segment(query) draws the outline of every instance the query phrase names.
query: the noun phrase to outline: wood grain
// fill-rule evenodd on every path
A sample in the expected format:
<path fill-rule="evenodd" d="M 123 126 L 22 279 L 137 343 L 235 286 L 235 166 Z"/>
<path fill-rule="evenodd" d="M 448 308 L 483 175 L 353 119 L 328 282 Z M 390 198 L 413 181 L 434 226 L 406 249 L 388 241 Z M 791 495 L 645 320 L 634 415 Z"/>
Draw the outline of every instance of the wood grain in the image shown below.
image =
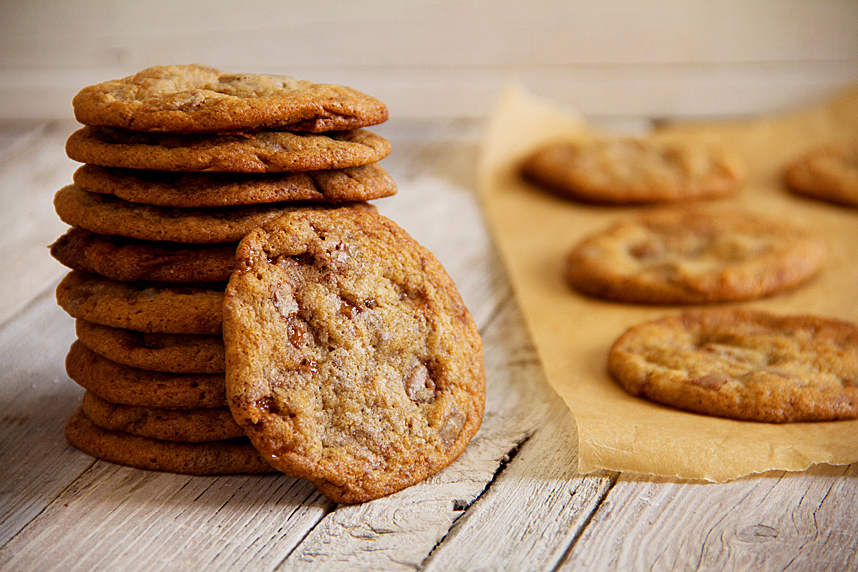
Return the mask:
<path fill-rule="evenodd" d="M 621 476 L 610 492 L 560 570 L 761 570 L 854 570 L 858 562 L 858 509 L 851 500 L 858 478 L 858 466 L 846 467 L 817 466 L 804 473 L 772 473 L 718 485 L 679 482 L 667 479 Z"/>

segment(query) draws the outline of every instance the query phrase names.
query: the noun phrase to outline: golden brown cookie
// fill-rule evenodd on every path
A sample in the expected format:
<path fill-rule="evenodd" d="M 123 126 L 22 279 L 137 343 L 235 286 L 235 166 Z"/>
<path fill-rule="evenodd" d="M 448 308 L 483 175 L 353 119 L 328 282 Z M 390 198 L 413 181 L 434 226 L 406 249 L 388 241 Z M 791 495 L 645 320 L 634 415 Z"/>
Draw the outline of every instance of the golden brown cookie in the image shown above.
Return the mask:
<path fill-rule="evenodd" d="M 80 167 L 74 174 L 74 184 L 87 191 L 113 195 L 130 202 L 173 207 L 212 207 L 281 202 L 309 201 L 318 202 L 347 202 L 372 200 L 394 195 L 397 189 L 393 180 L 385 170 L 376 164 L 346 169 L 290 173 L 238 174 L 232 173 L 190 173 L 103 168 L 88 164 Z"/>
<path fill-rule="evenodd" d="M 567 258 L 567 280 L 578 291 L 594 297 L 629 303 L 664 304 L 685 304 L 754 299 L 792 288 L 807 280 L 821 268 L 827 255 L 823 240 L 811 232 L 788 222 L 735 211 L 708 211 L 688 209 L 654 211 L 622 221 L 603 231 L 587 237 L 574 247 Z"/>
<path fill-rule="evenodd" d="M 858 207 L 858 142 L 853 144 L 831 145 L 814 149 L 797 159 L 788 166 L 784 176 L 786 185 L 796 193 L 836 204 Z"/>
<path fill-rule="evenodd" d="M 858 418 L 858 327 L 852 323 L 812 316 L 781 316 L 739 309 L 717 309 L 691 312 L 642 324 L 631 328 L 617 340 L 610 353 L 609 366 L 613 375 L 630 394 L 681 409 L 703 414 L 752 421 L 776 422 L 819 421 Z"/>
<path fill-rule="evenodd" d="M 125 78 L 105 82 L 84 88 L 72 99 L 76 119 L 83 124 L 115 127 L 140 131 L 191 132 L 243 131 L 265 129 L 312 132 L 350 129 L 381 123 L 389 117 L 386 106 L 378 100 L 351 88 L 332 84 L 318 84 L 281 75 L 239 74 L 225 73 L 213 68 L 199 65 L 153 66 Z"/>
<path fill-rule="evenodd" d="M 84 228 L 94 233 L 106 235 L 120 235 L 141 240 L 189 243 L 222 243 L 237 242 L 251 230 L 292 210 L 306 208 L 318 209 L 331 208 L 375 208 L 367 203 L 337 203 L 333 204 L 282 203 L 228 207 L 188 208 L 161 207 L 128 202 L 109 195 L 87 192 L 71 184 L 55 193 L 54 205 L 59 218 L 70 225 Z"/>
<path fill-rule="evenodd" d="M 266 459 L 286 474 L 310 480 L 327 497 L 337 502 L 356 503 L 387 495 L 414 484 L 447 466 L 461 453 L 480 426 L 486 395 L 480 335 L 450 278 L 432 254 L 418 244 L 392 221 L 371 212 L 342 211 L 291 213 L 262 229 L 257 229 L 241 242 L 237 256 L 239 268 L 229 281 L 224 310 L 228 400 L 234 416 Z"/>
<path fill-rule="evenodd" d="M 618 138 L 576 142 L 555 142 L 538 149 L 521 164 L 524 176 L 539 185 L 568 198 L 589 203 L 630 204 L 714 198 L 730 195 L 738 190 L 744 180 L 744 168 L 739 158 L 727 152 L 689 144 L 672 144 L 643 139 Z"/>
<path fill-rule="evenodd" d="M 219 334 L 222 330 L 222 319 L 223 289 L 209 289 L 197 287 L 173 287 L 151 286 L 145 283 L 118 282 L 96 275 L 74 270 L 66 275 L 58 285 L 56 293 L 58 304 L 72 317 L 117 328 L 157 333 L 188 334 Z"/>
<path fill-rule="evenodd" d="M 351 168 L 378 162 L 391 152 L 390 143 L 382 137 L 361 129 L 320 134 L 262 131 L 253 133 L 188 135 L 137 132 L 87 126 L 71 134 L 66 144 L 67 155 L 73 160 L 107 167 L 169 171 L 259 173 L 308 171 Z"/>
<path fill-rule="evenodd" d="M 83 452 L 99 459 L 121 465 L 142 469 L 194 475 L 205 475 L 243 473 L 266 473 L 276 471 L 263 460 L 251 444 L 244 438 L 230 440 L 198 443 L 184 443 L 145 438 L 118 431 L 105 430 L 93 424 L 79 408 L 67 422 L 65 433 L 68 442 Z"/>
<path fill-rule="evenodd" d="M 132 406 L 111 403 L 100 398 L 91 392 L 85 391 L 81 406 L 84 413 L 94 424 L 104 429 L 123 432 L 138 436 L 169 441 L 188 442 L 216 441 L 244 437 L 244 431 L 235 422 L 228 407 L 188 409 L 172 409 Z"/>
<path fill-rule="evenodd" d="M 79 227 L 73 227 L 50 246 L 52 257 L 71 269 L 98 274 L 117 281 L 146 281 L 180 283 L 197 282 L 226 282 L 234 268 L 237 243 L 192 244 L 157 241 L 146 241 L 114 235 L 96 234 Z"/>
<path fill-rule="evenodd" d="M 79 340 L 94 352 L 117 363 L 146 370 L 173 373 L 224 373 L 224 349 L 222 335 L 169 334 L 149 333 L 110 327 L 79 319 L 76 322 L 76 334 Z"/>
<path fill-rule="evenodd" d="M 79 385 L 101 398 L 112 403 L 137 406 L 174 409 L 218 408 L 226 405 L 223 374 L 173 374 L 149 371 L 125 366 L 107 359 L 90 350 L 81 341 L 74 341 L 66 358 L 66 370 L 69 377 Z"/>

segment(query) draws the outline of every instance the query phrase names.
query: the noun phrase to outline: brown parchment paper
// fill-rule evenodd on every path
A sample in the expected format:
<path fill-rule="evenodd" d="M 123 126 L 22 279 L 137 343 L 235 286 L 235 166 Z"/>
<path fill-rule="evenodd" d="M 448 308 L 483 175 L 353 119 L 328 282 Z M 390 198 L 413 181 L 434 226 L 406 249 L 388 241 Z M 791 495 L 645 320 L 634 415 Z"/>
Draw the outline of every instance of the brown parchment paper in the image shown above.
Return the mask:
<path fill-rule="evenodd" d="M 478 185 L 485 212 L 549 381 L 577 419 L 579 439 L 579 471 L 585 473 L 600 469 L 719 481 L 771 470 L 802 470 L 816 463 L 847 464 L 858 461 L 858 421 L 774 425 L 726 420 L 677 411 L 627 395 L 607 374 L 607 352 L 617 337 L 634 324 L 680 311 L 678 307 L 645 307 L 596 301 L 573 292 L 563 281 L 564 257 L 569 248 L 585 235 L 639 211 L 641 207 L 602 207 L 582 205 L 550 195 L 521 180 L 516 170 L 520 159 L 536 146 L 555 137 L 591 137 L 594 130 L 578 117 L 511 85 L 500 97 L 488 126 L 478 168 Z M 858 210 L 834 206 L 789 194 L 781 185 L 780 172 L 787 161 L 804 150 L 826 141 L 858 136 L 858 89 L 852 89 L 816 106 L 784 114 L 740 122 L 670 126 L 657 130 L 656 137 L 700 140 L 733 148 L 746 159 L 749 181 L 736 198 L 702 203 L 706 208 L 733 207 L 787 218 L 816 229 L 827 241 L 830 255 L 820 276 L 793 291 L 743 305 L 782 314 L 808 313 L 858 321 Z"/>

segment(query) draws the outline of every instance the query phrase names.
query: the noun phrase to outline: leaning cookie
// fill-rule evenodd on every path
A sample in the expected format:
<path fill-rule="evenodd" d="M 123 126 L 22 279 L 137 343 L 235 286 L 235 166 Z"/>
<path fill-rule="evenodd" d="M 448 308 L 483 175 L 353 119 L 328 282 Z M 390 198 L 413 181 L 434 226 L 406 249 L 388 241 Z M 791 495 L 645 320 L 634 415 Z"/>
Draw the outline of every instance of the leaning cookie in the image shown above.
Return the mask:
<path fill-rule="evenodd" d="M 734 211 L 708 211 L 693 209 L 666 209 L 651 212 L 619 222 L 607 229 L 585 238 L 572 249 L 567 258 L 566 279 L 576 290 L 593 297 L 628 303 L 663 304 L 691 304 L 754 299 L 792 288 L 806 281 L 820 270 L 826 258 L 825 242 L 811 231 L 785 221 Z"/>
<path fill-rule="evenodd" d="M 630 394 L 695 413 L 751 421 L 776 422 L 821 421 L 858 418 L 858 327 L 852 323 L 812 316 L 780 316 L 732 308 L 691 312 L 642 324 L 631 328 L 617 340 L 610 352 L 609 367 L 612 374 Z"/>
<path fill-rule="evenodd" d="M 198 65 L 153 66 L 125 78 L 105 82 L 84 88 L 72 99 L 76 120 L 87 125 L 106 126 L 141 131 L 193 132 L 253 131 L 264 129 L 311 132 L 352 129 L 380 123 L 387 119 L 388 111 L 383 102 L 351 88 L 333 84 L 318 84 L 281 75 L 243 74 L 225 73 L 210 67 Z"/>
<path fill-rule="evenodd" d="M 435 257 L 388 219 L 372 213 L 342 210 L 292 213 L 250 234 L 241 242 L 237 256 L 239 266 L 229 282 L 224 309 L 228 401 L 235 417 L 267 461 L 288 475 L 310 480 L 324 495 L 337 502 L 356 503 L 387 495 L 419 482 L 454 461 L 481 425 L 485 396 L 485 380 L 480 336 L 454 285 Z"/>
<path fill-rule="evenodd" d="M 74 184 L 87 191 L 114 195 L 129 202 L 171 207 L 213 207 L 282 202 L 308 201 L 317 202 L 348 202 L 373 200 L 394 195 L 398 189 L 389 174 L 377 164 L 344 169 L 286 173 L 241 174 L 233 173 L 188 173 L 165 171 L 152 171 L 106 168 L 85 164 L 74 173 Z"/>
<path fill-rule="evenodd" d="M 643 139 L 618 138 L 571 142 L 561 141 L 548 144 L 537 150 L 524 161 L 521 168 L 524 176 L 538 185 L 565 197 L 588 203 L 630 204 L 716 198 L 732 194 L 739 189 L 745 178 L 743 165 L 738 157 L 728 152 L 691 144 L 666 143 Z"/>
<path fill-rule="evenodd" d="M 842 205 L 858 207 L 858 142 L 853 144 L 829 145 L 812 150 L 794 161 L 785 169 L 784 179 L 787 187 L 795 193 L 824 201 Z"/>
<path fill-rule="evenodd" d="M 194 208 L 162 207 L 128 202 L 113 196 L 84 191 L 72 184 L 59 190 L 54 196 L 54 207 L 60 219 L 70 225 L 80 227 L 100 235 L 118 235 L 141 240 L 207 244 L 237 242 L 251 230 L 281 216 L 286 212 L 297 209 L 352 208 L 376 209 L 368 203 L 281 203 L 224 207 Z"/>
<path fill-rule="evenodd" d="M 316 134 L 266 131 L 238 134 L 185 135 L 137 132 L 87 126 L 74 132 L 66 142 L 67 156 L 76 161 L 107 167 L 169 171 L 259 173 L 308 171 L 351 168 L 378 162 L 391 152 L 389 140 L 363 129 Z"/>
<path fill-rule="evenodd" d="M 234 474 L 247 473 L 266 473 L 276 471 L 263 460 L 250 443 L 244 438 L 238 439 L 196 443 L 173 442 L 142 437 L 122 432 L 103 429 L 93 424 L 79 408 L 66 423 L 65 434 L 68 442 L 83 452 L 99 459 L 121 465 L 142 469 L 194 475 Z"/>

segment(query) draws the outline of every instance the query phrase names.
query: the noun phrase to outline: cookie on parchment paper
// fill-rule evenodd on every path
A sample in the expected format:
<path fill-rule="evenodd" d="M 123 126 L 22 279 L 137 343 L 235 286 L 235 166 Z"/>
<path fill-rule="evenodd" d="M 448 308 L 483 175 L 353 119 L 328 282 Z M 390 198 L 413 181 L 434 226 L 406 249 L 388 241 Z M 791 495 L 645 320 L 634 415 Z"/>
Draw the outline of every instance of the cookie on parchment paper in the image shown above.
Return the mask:
<path fill-rule="evenodd" d="M 717 198 L 734 194 L 745 181 L 744 166 L 738 157 L 729 152 L 696 145 L 659 142 L 646 139 L 620 138 L 609 138 L 583 141 L 558 141 L 539 148 L 524 161 L 521 168 L 524 176 L 538 185 L 567 198 L 589 203 L 614 204 L 632 204 Z"/>
<path fill-rule="evenodd" d="M 327 498 L 344 503 L 363 502 L 401 490 L 448 466 L 462 451 L 481 425 L 485 396 L 485 382 L 480 335 L 455 286 L 435 257 L 390 220 L 373 213 L 341 210 L 291 213 L 250 234 L 241 242 L 237 257 L 239 264 L 228 285 L 224 311 L 228 401 L 236 419 L 266 459 L 287 475 L 310 480 Z"/>
<path fill-rule="evenodd" d="M 388 118 L 388 110 L 381 101 L 351 88 L 333 84 L 320 84 L 279 75 L 225 73 L 212 67 L 193 65 L 155 66 L 121 79 L 111 80 L 84 88 L 72 99 L 76 120 L 86 125 L 106 126 L 139 131 L 194 132 L 250 131 L 265 129 L 312 132 L 353 129 L 381 123 Z"/>
<path fill-rule="evenodd" d="M 391 152 L 391 145 L 385 138 L 363 129 L 316 134 L 266 131 L 238 134 L 202 134 L 182 135 L 170 133 L 145 133 L 86 126 L 72 133 L 66 143 L 66 154 L 73 160 L 105 167 L 168 171 L 258 173 L 309 171 L 352 168 L 380 161 Z"/>
<path fill-rule="evenodd" d="M 623 220 L 582 240 L 572 249 L 567 258 L 566 279 L 573 288 L 590 296 L 619 302 L 651 304 L 691 304 L 754 299 L 792 288 L 806 281 L 820 270 L 826 258 L 825 242 L 813 232 L 789 222 L 738 211 L 676 208 L 656 210 Z"/>
<path fill-rule="evenodd" d="M 146 370 L 170 373 L 224 373 L 224 347 L 221 335 L 170 334 L 143 332 L 106 326 L 81 319 L 76 319 L 76 334 L 78 339 L 94 352 L 112 361 L 125 365 Z"/>
<path fill-rule="evenodd" d="M 74 184 L 87 191 L 113 195 L 126 201 L 160 206 L 190 208 L 301 201 L 326 202 L 348 202 L 372 200 L 395 195 L 397 188 L 392 178 L 381 166 L 374 164 L 344 169 L 286 173 L 242 174 L 236 173 L 191 173 L 104 168 L 89 164 L 79 167 L 74 174 Z"/>
<path fill-rule="evenodd" d="M 784 179 L 787 186 L 795 193 L 824 201 L 847 206 L 858 207 L 858 142 L 850 144 L 828 145 L 811 150 L 791 163 L 785 170 Z"/>
<path fill-rule="evenodd" d="M 685 313 L 632 327 L 617 340 L 610 352 L 609 365 L 611 373 L 630 394 L 673 407 L 702 414 L 750 421 L 777 422 L 821 421 L 858 418 L 858 327 L 853 323 L 813 316 L 782 316 L 742 309 L 713 309 Z"/>
<path fill-rule="evenodd" d="M 276 472 L 260 456 L 254 447 L 245 438 L 195 443 L 175 442 L 142 437 L 119 431 L 112 431 L 100 428 L 87 418 L 80 407 L 67 422 L 65 433 L 68 442 L 83 452 L 100 459 L 113 463 L 142 469 L 196 475 L 255 473 Z"/>

